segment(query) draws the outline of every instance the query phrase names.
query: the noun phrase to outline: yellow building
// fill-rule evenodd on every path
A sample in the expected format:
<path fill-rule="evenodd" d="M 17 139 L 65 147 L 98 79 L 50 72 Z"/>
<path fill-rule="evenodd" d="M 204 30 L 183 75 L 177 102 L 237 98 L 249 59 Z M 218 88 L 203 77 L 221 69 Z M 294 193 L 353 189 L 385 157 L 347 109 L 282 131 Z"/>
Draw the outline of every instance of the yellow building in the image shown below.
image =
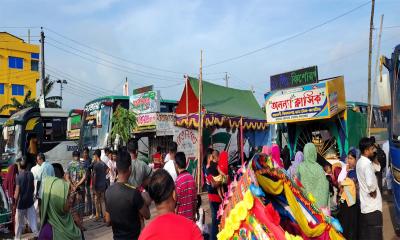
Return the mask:
<path fill-rule="evenodd" d="M 40 46 L 24 42 L 24 40 L 6 32 L 0 32 L 0 107 L 11 102 L 11 98 L 15 97 L 18 101 L 22 102 L 29 89 L 32 93 L 32 98 L 36 98 L 36 83 L 39 78 L 39 60 Z M 10 110 L 0 112 L 0 117 L 6 117 L 10 115 Z"/>

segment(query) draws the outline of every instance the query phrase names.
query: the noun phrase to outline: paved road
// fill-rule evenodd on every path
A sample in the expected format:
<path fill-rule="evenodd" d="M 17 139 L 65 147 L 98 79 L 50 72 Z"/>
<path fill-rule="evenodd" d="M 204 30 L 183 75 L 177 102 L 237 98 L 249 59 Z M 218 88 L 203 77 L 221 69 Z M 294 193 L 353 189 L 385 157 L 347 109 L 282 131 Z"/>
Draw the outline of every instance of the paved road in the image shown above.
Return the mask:
<path fill-rule="evenodd" d="M 394 213 L 393 203 L 392 199 L 390 195 L 384 194 L 383 211 L 383 216 L 384 228 L 383 226 L 384 238 L 386 240 L 393 240 L 400 239 L 400 237 L 396 237 L 394 229 L 392 222 L 394 218 L 393 212 Z M 85 232 L 85 236 L 87 240 L 93 239 L 97 239 L 101 240 L 112 239 L 112 231 L 110 227 L 106 227 L 104 223 L 97 223 L 92 220 L 85 221 L 85 226 L 87 227 L 88 231 Z M 206 195 L 203 195 L 203 208 L 205 209 L 207 217 L 207 222 L 210 223 L 210 213 L 208 205 L 208 201 L 206 199 Z M 151 208 L 151 214 L 153 218 L 157 214 L 154 206 L 153 205 Z"/>
<path fill-rule="evenodd" d="M 395 231 L 392 222 L 394 222 L 394 210 L 393 201 L 391 195 L 385 194 L 384 193 L 383 212 L 383 219 L 384 227 L 383 225 L 384 239 L 387 240 L 395 240 L 400 238 L 395 235 Z M 106 240 L 112 239 L 113 236 L 111 227 L 107 227 L 104 223 L 95 222 L 94 220 L 90 219 L 85 219 L 84 225 L 88 229 L 85 233 L 85 239 L 89 240 L 93 239 Z M 206 219 L 207 223 L 210 223 L 210 211 L 208 205 L 207 197 L 205 194 L 202 196 L 203 202 L 203 207 L 206 212 Z M 151 205 L 151 214 L 152 218 L 156 217 L 157 213 L 154 205 Z M 29 235 L 25 235 L 25 239 L 29 239 Z"/>
<path fill-rule="evenodd" d="M 94 239 L 103 240 L 107 240 L 112 239 L 113 236 L 111 227 L 107 227 L 104 223 L 95 222 L 94 220 L 90 219 L 85 219 L 84 224 L 84 226 L 88 229 L 85 233 L 85 239 L 88 240 Z M 206 214 L 206 222 L 209 224 L 211 220 L 210 217 L 211 215 L 208 202 L 207 195 L 208 194 L 202 194 L 202 208 L 205 210 Z M 157 216 L 156 207 L 155 209 L 154 203 L 153 203 L 150 209 L 151 215 L 151 219 L 148 221 L 150 221 Z M 146 223 L 148 222 L 147 220 Z"/>

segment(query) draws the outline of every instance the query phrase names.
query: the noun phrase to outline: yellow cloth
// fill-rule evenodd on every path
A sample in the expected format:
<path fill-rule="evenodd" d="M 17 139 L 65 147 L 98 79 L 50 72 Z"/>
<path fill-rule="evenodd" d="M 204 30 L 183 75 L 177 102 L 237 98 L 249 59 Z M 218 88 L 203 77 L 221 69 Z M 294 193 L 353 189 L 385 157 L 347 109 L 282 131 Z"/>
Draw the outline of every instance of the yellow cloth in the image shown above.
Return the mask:
<path fill-rule="evenodd" d="M 349 178 L 345 178 L 345 180 L 341 182 L 341 184 L 343 187 L 344 188 L 341 196 L 341 199 L 346 201 L 347 205 L 350 207 L 354 205 L 356 201 L 356 187 L 354 181 Z"/>
<path fill-rule="evenodd" d="M 260 174 L 256 174 L 256 177 L 259 184 L 263 189 L 265 191 L 270 194 L 277 195 L 283 192 L 283 189 L 290 208 L 296 221 L 300 227 L 303 232 L 309 237 L 317 237 L 323 234 L 323 232 L 328 228 L 328 224 L 324 222 L 319 224 L 313 228 L 308 225 L 308 221 L 303 212 L 300 205 L 297 200 L 295 196 L 287 183 L 285 183 L 281 180 L 275 181 L 263 176 Z M 344 239 L 332 226 L 329 230 L 329 235 L 332 239 L 339 240 Z"/>

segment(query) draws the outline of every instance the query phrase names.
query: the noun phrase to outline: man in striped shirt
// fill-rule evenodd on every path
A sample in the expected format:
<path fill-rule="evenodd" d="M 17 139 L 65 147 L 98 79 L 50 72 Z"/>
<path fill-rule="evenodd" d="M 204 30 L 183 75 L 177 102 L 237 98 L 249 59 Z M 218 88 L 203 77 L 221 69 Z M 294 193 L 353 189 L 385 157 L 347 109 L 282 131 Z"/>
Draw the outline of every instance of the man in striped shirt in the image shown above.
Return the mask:
<path fill-rule="evenodd" d="M 194 179 L 192 175 L 186 170 L 186 155 L 182 152 L 177 152 L 175 158 L 175 167 L 178 173 L 177 178 L 175 182 L 176 188 L 176 198 L 177 202 L 176 207 L 176 213 L 189 219 L 194 221 L 195 219 L 196 206 L 197 196 L 196 184 Z"/>

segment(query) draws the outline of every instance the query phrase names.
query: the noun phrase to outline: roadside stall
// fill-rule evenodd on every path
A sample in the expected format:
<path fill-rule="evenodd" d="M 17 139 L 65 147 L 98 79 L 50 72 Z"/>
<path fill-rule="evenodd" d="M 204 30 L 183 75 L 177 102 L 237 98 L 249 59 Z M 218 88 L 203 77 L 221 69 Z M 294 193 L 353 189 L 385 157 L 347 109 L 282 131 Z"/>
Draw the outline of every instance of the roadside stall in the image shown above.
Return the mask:
<path fill-rule="evenodd" d="M 353 131 L 350 127 L 348 122 L 349 116 L 353 119 L 355 115 L 352 113 L 348 114 L 346 110 L 344 80 L 341 76 L 333 78 L 319 81 L 315 78 L 310 84 L 300 85 L 279 89 L 279 88 L 265 94 L 265 101 L 267 121 L 270 124 L 278 124 L 278 143 L 286 142 L 291 152 L 292 157 L 296 151 L 302 150 L 306 143 L 311 142 L 315 144 L 320 155 L 326 158 L 327 160 L 344 159 L 349 148 L 349 130 Z"/>
<path fill-rule="evenodd" d="M 202 96 L 203 140 L 201 144 L 201 152 L 205 153 L 207 148 L 212 148 L 221 151 L 223 150 L 229 152 L 229 164 L 240 164 L 244 157 L 241 154 L 246 140 L 252 146 L 261 146 L 266 145 L 269 141 L 269 129 L 262 110 L 251 91 L 230 88 L 214 84 L 206 81 L 202 81 L 203 90 Z M 183 151 L 186 153 L 190 166 L 197 166 L 197 162 L 199 149 L 198 135 L 199 119 L 198 109 L 199 103 L 199 80 L 191 77 L 186 77 L 186 84 L 176 110 L 176 130 L 174 135 L 174 139 L 178 144 L 178 151 Z M 203 159 L 204 153 L 200 158 Z"/>
<path fill-rule="evenodd" d="M 160 112 L 163 111 L 168 111 L 172 108 L 168 105 L 174 105 L 174 101 L 165 101 L 161 100 L 160 91 L 152 91 L 152 87 L 141 88 L 142 92 L 135 90 L 133 95 L 129 98 L 130 106 L 130 110 L 137 114 L 137 127 L 133 132 L 133 137 L 139 139 L 139 151 L 149 158 L 156 152 L 157 147 L 161 147 L 165 151 L 172 142 L 174 133 L 174 128 L 175 114 L 171 112 Z"/>

